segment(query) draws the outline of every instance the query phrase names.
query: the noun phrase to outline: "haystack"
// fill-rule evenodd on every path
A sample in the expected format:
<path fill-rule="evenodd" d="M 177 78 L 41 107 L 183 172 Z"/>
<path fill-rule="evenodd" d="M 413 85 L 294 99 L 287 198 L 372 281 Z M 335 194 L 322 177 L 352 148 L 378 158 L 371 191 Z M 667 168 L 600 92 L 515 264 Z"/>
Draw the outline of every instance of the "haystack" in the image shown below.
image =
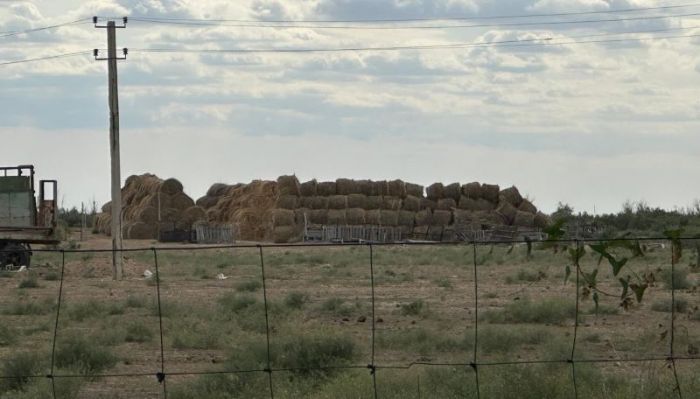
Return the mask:
<path fill-rule="evenodd" d="M 517 208 L 516 208 L 507 201 L 503 201 L 499 203 L 497 209 L 496 207 L 496 212 L 502 216 L 506 220 L 507 224 L 512 224 L 517 212 Z"/>
<path fill-rule="evenodd" d="M 276 203 L 276 207 L 279 208 L 292 210 L 298 208 L 300 204 L 299 201 L 299 197 L 292 195 L 280 195 L 277 199 Z"/>
<path fill-rule="evenodd" d="M 222 183 L 213 183 L 207 191 L 206 196 L 213 197 L 219 197 L 226 194 L 227 191 L 229 187 L 229 185 Z"/>
<path fill-rule="evenodd" d="M 397 226 L 399 219 L 399 212 L 394 210 L 381 210 L 380 215 L 380 219 L 381 225 L 386 226 Z"/>
<path fill-rule="evenodd" d="M 366 201 L 367 197 L 363 194 L 351 194 L 347 196 L 347 207 L 350 208 L 360 208 L 364 209 L 366 206 Z"/>
<path fill-rule="evenodd" d="M 426 188 L 426 190 L 427 198 L 434 201 L 444 198 L 444 185 L 441 183 L 434 183 Z"/>
<path fill-rule="evenodd" d="M 482 198 L 482 188 L 480 182 L 474 182 L 470 183 L 462 185 L 462 194 L 466 197 L 472 199 L 478 199 Z"/>
<path fill-rule="evenodd" d="M 402 204 L 402 209 L 408 211 L 416 212 L 420 210 L 421 204 L 421 198 L 411 195 L 407 195 Z"/>
<path fill-rule="evenodd" d="M 398 218 L 398 225 L 401 226 L 413 227 L 415 223 L 415 217 L 416 213 L 411 211 L 401 210 L 403 211 L 399 211 Z"/>
<path fill-rule="evenodd" d="M 406 194 L 414 197 L 421 198 L 424 196 L 424 187 L 420 185 L 411 183 L 405 183 L 406 189 Z"/>
<path fill-rule="evenodd" d="M 383 196 L 374 195 L 372 196 L 367 196 L 366 199 L 365 204 L 365 208 L 366 210 L 370 210 L 381 209 L 383 206 Z"/>
<path fill-rule="evenodd" d="M 388 195 L 388 185 L 387 181 L 376 181 L 372 182 L 371 196 L 372 195 L 377 196 L 381 196 Z"/>
<path fill-rule="evenodd" d="M 336 187 L 336 182 L 321 182 L 317 184 L 317 194 L 320 196 L 328 196 L 335 195 L 337 194 Z"/>
<path fill-rule="evenodd" d="M 365 214 L 365 220 L 366 224 L 371 225 L 380 225 L 381 223 L 381 212 L 378 208 L 374 210 L 367 210 Z"/>
<path fill-rule="evenodd" d="M 370 180 L 357 180 L 356 183 L 359 195 L 360 194 L 362 194 L 366 196 L 371 195 L 373 195 L 373 182 Z"/>
<path fill-rule="evenodd" d="M 401 198 L 405 198 L 407 194 L 405 182 L 398 180 L 392 180 L 387 183 L 387 193 L 389 196 Z"/>
<path fill-rule="evenodd" d="M 347 196 L 343 195 L 333 195 L 328 198 L 328 207 L 329 209 L 340 210 L 345 209 L 348 207 Z"/>
<path fill-rule="evenodd" d="M 295 224 L 295 215 L 294 211 L 286 209 L 273 209 L 271 212 L 272 221 L 272 225 L 276 227 L 279 226 L 290 226 Z"/>
<path fill-rule="evenodd" d="M 357 184 L 353 179 L 340 178 L 336 180 L 336 191 L 338 195 L 344 195 L 346 196 L 352 194 L 359 194 L 359 189 Z"/>
<path fill-rule="evenodd" d="M 311 210 L 308 215 L 310 223 L 314 224 L 323 225 L 328 223 L 328 210 L 322 209 L 318 209 L 316 210 Z"/>
<path fill-rule="evenodd" d="M 446 226 L 450 224 L 452 220 L 452 212 L 444 210 L 435 210 L 432 215 L 432 226 Z"/>
<path fill-rule="evenodd" d="M 533 228 L 535 220 L 535 215 L 531 213 L 521 211 L 517 211 L 513 219 L 513 225 L 515 226 Z"/>
<path fill-rule="evenodd" d="M 300 184 L 300 195 L 304 197 L 312 197 L 317 195 L 317 187 L 318 183 L 315 179 L 310 181 L 306 182 Z"/>
<path fill-rule="evenodd" d="M 415 224 L 418 226 L 427 226 L 431 224 L 432 222 L 432 210 L 430 209 L 425 209 L 416 213 L 415 218 Z"/>
<path fill-rule="evenodd" d="M 300 185 L 299 181 L 296 176 L 292 175 L 284 175 L 278 177 L 277 182 L 277 187 L 280 195 L 291 195 L 300 196 Z"/>
<path fill-rule="evenodd" d="M 456 201 L 452 198 L 446 198 L 438 200 L 437 205 L 437 209 L 439 210 L 443 210 L 450 211 L 457 207 L 457 205 Z"/>
<path fill-rule="evenodd" d="M 397 211 L 401 209 L 401 199 L 391 196 L 384 196 L 383 198 L 383 202 L 382 209 L 387 210 Z"/>
<path fill-rule="evenodd" d="M 537 208 L 527 199 L 523 199 L 521 203 L 518 207 L 519 210 L 533 214 L 537 214 Z"/>
<path fill-rule="evenodd" d="M 511 187 L 501 190 L 499 194 L 499 199 L 503 199 L 515 207 L 519 207 L 523 200 L 523 198 L 519 192 L 519 191 L 515 186 L 511 186 Z"/>
<path fill-rule="evenodd" d="M 346 209 L 328 209 L 328 224 L 333 225 L 347 225 L 346 214 Z"/>
<path fill-rule="evenodd" d="M 366 210 L 359 208 L 350 208 L 346 210 L 346 221 L 348 225 L 364 225 L 366 222 L 365 218 Z"/>
<path fill-rule="evenodd" d="M 497 204 L 499 200 L 500 187 L 497 185 L 486 184 L 482 184 L 481 189 L 481 198 L 482 198 L 492 203 Z"/>
<path fill-rule="evenodd" d="M 461 185 L 458 183 L 451 183 L 453 184 L 446 185 L 443 190 L 444 198 L 454 200 L 455 202 L 459 200 L 461 195 Z"/>
<path fill-rule="evenodd" d="M 476 211 L 486 211 L 495 209 L 495 205 L 484 199 L 473 199 L 466 196 L 462 196 L 458 204 L 458 208 L 463 210 Z"/>

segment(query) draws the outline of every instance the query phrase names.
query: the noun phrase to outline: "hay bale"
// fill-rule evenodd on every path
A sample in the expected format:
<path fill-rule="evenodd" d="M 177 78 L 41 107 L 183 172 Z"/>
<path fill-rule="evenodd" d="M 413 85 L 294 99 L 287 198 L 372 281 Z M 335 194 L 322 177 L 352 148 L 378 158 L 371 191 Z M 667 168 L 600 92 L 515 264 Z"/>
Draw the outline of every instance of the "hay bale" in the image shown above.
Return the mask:
<path fill-rule="evenodd" d="M 159 191 L 166 194 L 171 195 L 175 195 L 183 192 L 183 186 L 181 182 L 174 178 L 169 178 L 161 183 Z"/>
<path fill-rule="evenodd" d="M 541 212 L 537 212 L 535 215 L 534 220 L 534 226 L 538 228 L 546 228 L 550 223 L 550 218 L 545 214 Z"/>
<path fill-rule="evenodd" d="M 193 206 L 183 211 L 181 216 L 181 220 L 190 225 L 200 221 L 206 220 L 207 214 L 204 208 L 197 206 Z"/>
<path fill-rule="evenodd" d="M 148 224 L 156 224 L 158 221 L 158 210 L 152 206 L 148 206 L 138 210 L 135 218 L 137 222 L 138 221 Z"/>
<path fill-rule="evenodd" d="M 443 190 L 444 198 L 448 199 L 452 199 L 456 202 L 457 201 L 459 201 L 461 194 L 461 187 L 459 183 L 451 183 L 453 184 L 446 185 Z"/>
<path fill-rule="evenodd" d="M 307 197 L 310 198 L 310 202 L 307 204 L 302 203 L 302 206 L 307 207 L 313 209 L 328 209 L 329 201 L 329 197 L 315 196 L 317 197 Z"/>
<path fill-rule="evenodd" d="M 309 219 L 309 222 L 313 224 L 324 225 L 328 223 L 328 210 L 324 209 L 318 209 L 314 210 L 311 210 L 308 215 Z"/>
<path fill-rule="evenodd" d="M 363 225 L 366 223 L 365 216 L 365 210 L 360 208 L 348 208 L 345 213 L 346 213 L 346 220 L 347 224 L 352 225 Z"/>
<path fill-rule="evenodd" d="M 220 198 L 221 197 L 218 197 L 206 195 L 198 199 L 195 203 L 196 205 L 206 209 L 216 206 Z"/>
<path fill-rule="evenodd" d="M 275 205 L 277 208 L 293 210 L 299 207 L 299 197 L 292 195 L 280 195 L 277 199 Z"/>
<path fill-rule="evenodd" d="M 418 198 L 422 198 L 424 195 L 424 187 L 421 185 L 410 183 L 405 183 L 406 191 L 407 196 L 413 196 Z"/>
<path fill-rule="evenodd" d="M 426 190 L 427 198 L 434 201 L 444 198 L 444 185 L 441 183 L 434 183 L 426 188 Z"/>
<path fill-rule="evenodd" d="M 481 197 L 486 200 L 494 204 L 497 204 L 499 200 L 499 195 L 500 189 L 498 185 L 483 184 L 481 187 Z"/>
<path fill-rule="evenodd" d="M 336 182 L 321 182 L 317 184 L 317 194 L 320 196 L 330 196 L 335 195 L 337 194 L 336 187 Z"/>
<path fill-rule="evenodd" d="M 299 207 L 302 208 L 306 208 L 311 209 L 313 208 L 312 205 L 314 197 L 306 197 L 303 196 L 299 197 Z"/>
<path fill-rule="evenodd" d="M 377 196 L 381 196 L 388 195 L 388 185 L 387 181 L 381 180 L 383 181 L 378 181 L 372 182 L 372 186 L 370 195 Z"/>
<path fill-rule="evenodd" d="M 473 199 L 478 199 L 483 198 L 482 193 L 482 185 L 478 182 L 474 182 L 465 184 L 461 187 L 463 195 L 468 198 Z"/>
<path fill-rule="evenodd" d="M 432 210 L 437 208 L 437 202 L 433 200 L 427 199 L 429 198 L 422 198 L 421 201 L 421 207 L 420 205 L 421 210 L 427 209 Z"/>
<path fill-rule="evenodd" d="M 478 211 L 476 213 L 478 222 L 488 227 L 493 226 L 500 226 L 508 224 L 508 220 L 501 214 L 496 211 Z"/>
<path fill-rule="evenodd" d="M 452 198 L 446 198 L 438 200 L 437 205 L 437 209 L 439 210 L 443 210 L 450 211 L 457 207 L 457 205 L 456 201 Z"/>
<path fill-rule="evenodd" d="M 345 209 L 348 207 L 347 196 L 343 195 L 334 195 L 329 197 L 328 198 L 328 209 Z"/>
<path fill-rule="evenodd" d="M 365 214 L 365 220 L 366 224 L 371 225 L 380 225 L 381 223 L 381 212 L 378 208 L 373 210 L 367 210 Z"/>
<path fill-rule="evenodd" d="M 423 226 L 414 226 L 413 230 L 412 231 L 412 236 L 415 238 L 424 240 L 428 239 L 428 237 L 430 230 L 430 226 L 426 225 L 421 225 Z"/>
<path fill-rule="evenodd" d="M 405 182 L 401 180 L 397 179 L 398 180 L 392 180 L 387 183 L 387 192 L 389 196 L 401 198 L 405 198 L 407 194 Z"/>
<path fill-rule="evenodd" d="M 300 184 L 300 189 L 299 187 L 300 195 L 303 197 L 309 197 L 316 196 L 317 194 L 317 187 L 318 183 L 314 178 L 313 180 L 306 182 Z"/>
<path fill-rule="evenodd" d="M 356 183 L 358 189 L 358 193 L 362 194 L 366 196 L 371 195 L 373 195 L 373 182 L 370 180 L 357 180 Z"/>
<path fill-rule="evenodd" d="M 359 188 L 355 181 L 351 179 L 341 178 L 336 179 L 336 191 L 338 195 L 346 195 L 355 194 L 359 193 Z"/>
<path fill-rule="evenodd" d="M 388 196 L 384 196 L 383 199 L 382 209 L 387 210 L 397 211 L 401 209 L 401 199 L 400 199 L 396 197 Z"/>
<path fill-rule="evenodd" d="M 415 212 L 419 211 L 421 207 L 421 198 L 411 195 L 407 195 L 402 204 L 402 209 L 406 211 L 410 211 Z"/>
<path fill-rule="evenodd" d="M 170 207 L 183 211 L 186 209 L 195 205 L 194 201 L 188 196 L 182 192 L 179 192 L 169 198 Z M 163 207 L 163 203 L 168 200 L 167 198 L 162 195 L 160 197 L 161 203 L 161 207 Z"/>
<path fill-rule="evenodd" d="M 227 191 L 229 187 L 227 184 L 221 183 L 215 183 L 210 186 L 211 187 L 207 190 L 206 195 L 212 197 L 218 197 L 224 195 Z"/>
<path fill-rule="evenodd" d="M 432 221 L 431 225 L 436 226 L 445 226 L 449 225 L 452 221 L 452 212 L 447 210 L 434 210 L 432 216 Z"/>
<path fill-rule="evenodd" d="M 381 225 L 386 226 L 397 226 L 399 219 L 399 212 L 395 210 L 380 210 L 380 221 Z"/>
<path fill-rule="evenodd" d="M 418 226 L 427 226 L 431 224 L 432 222 L 432 210 L 430 209 L 425 209 L 420 211 L 415 214 L 415 224 Z"/>
<path fill-rule="evenodd" d="M 513 219 L 513 226 L 533 228 L 534 226 L 535 214 L 517 210 L 515 215 Z"/>
<path fill-rule="evenodd" d="M 507 201 L 501 201 L 495 211 L 504 218 L 507 224 L 512 224 L 517 212 L 518 212 L 516 208 Z"/>
<path fill-rule="evenodd" d="M 346 214 L 346 209 L 328 209 L 328 225 L 347 225 Z"/>
<path fill-rule="evenodd" d="M 347 196 L 347 207 L 350 208 L 360 208 L 364 209 L 366 205 L 366 199 L 367 197 L 363 194 L 351 194 Z"/>
<path fill-rule="evenodd" d="M 135 222 L 128 227 L 128 231 L 126 235 L 130 239 L 157 239 L 157 234 L 158 230 L 156 225 L 149 224 L 141 222 Z"/>
<path fill-rule="evenodd" d="M 383 197 L 381 196 L 367 196 L 366 198 L 365 205 L 365 209 L 368 210 L 372 210 L 381 209 L 383 206 Z"/>
<path fill-rule="evenodd" d="M 532 214 L 536 214 L 537 213 L 537 209 L 533 203 L 526 199 L 523 199 L 521 203 L 518 207 L 519 211 L 527 212 Z"/>
<path fill-rule="evenodd" d="M 474 199 L 467 197 L 463 195 L 460 199 L 458 206 L 459 209 L 467 210 L 472 211 L 483 211 L 494 210 L 495 206 L 487 200 L 483 199 Z"/>
<path fill-rule="evenodd" d="M 111 211 L 111 201 L 110 201 L 106 203 L 101 207 L 101 211 L 104 213 L 110 213 Z"/>
<path fill-rule="evenodd" d="M 453 224 L 463 226 L 469 225 L 473 225 L 478 219 L 477 215 L 474 211 L 458 209 L 458 210 L 453 211 Z"/>
<path fill-rule="evenodd" d="M 398 225 L 412 228 L 414 226 L 415 222 L 415 217 L 416 213 L 411 211 L 401 210 L 403 211 L 399 211 L 398 218 Z"/>
<path fill-rule="evenodd" d="M 306 208 L 298 208 L 294 210 L 295 217 L 295 221 L 297 225 L 304 226 L 306 222 L 310 222 L 309 217 L 310 219 L 310 210 Z"/>
<path fill-rule="evenodd" d="M 515 186 L 511 186 L 511 187 L 501 190 L 499 194 L 499 199 L 503 199 L 515 207 L 519 207 L 523 200 L 523 198 Z"/>
<path fill-rule="evenodd" d="M 295 224 L 295 215 L 294 211 L 286 209 L 273 209 L 271 212 L 273 226 L 290 226 Z"/>
<path fill-rule="evenodd" d="M 272 232 L 271 237 L 274 243 L 289 243 L 301 241 L 303 232 L 303 230 L 296 226 L 278 226 L 273 228 Z"/>
<path fill-rule="evenodd" d="M 300 196 L 300 185 L 299 181 L 296 176 L 292 175 L 282 175 L 277 178 L 277 187 L 280 195 L 291 195 Z"/>
<path fill-rule="evenodd" d="M 181 213 L 183 212 L 178 209 L 172 208 L 163 208 L 160 212 L 160 221 L 163 222 L 172 223 L 176 223 L 180 218 Z"/>

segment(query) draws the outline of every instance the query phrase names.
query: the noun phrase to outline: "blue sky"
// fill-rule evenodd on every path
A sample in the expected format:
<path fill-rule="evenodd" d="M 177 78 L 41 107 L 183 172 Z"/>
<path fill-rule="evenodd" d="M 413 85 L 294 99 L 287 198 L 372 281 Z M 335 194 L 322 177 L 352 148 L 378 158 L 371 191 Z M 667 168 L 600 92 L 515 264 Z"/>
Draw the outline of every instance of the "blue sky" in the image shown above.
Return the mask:
<path fill-rule="evenodd" d="M 583 35 L 683 27 L 689 29 L 668 34 L 700 34 L 700 17 L 687 17 L 608 24 L 433 30 L 384 31 L 218 27 L 183 27 L 132 22 L 118 33 L 118 45 L 135 50 L 119 65 L 123 176 L 147 172 L 182 180 L 189 195 L 200 197 L 211 183 L 272 179 L 281 174 L 296 173 L 300 179 L 371 178 L 400 178 L 422 184 L 479 181 L 517 186 L 545 210 L 552 211 L 560 200 L 580 210 L 616 211 L 625 200 L 643 200 L 661 207 L 685 206 L 700 196 L 694 184 L 700 174 L 698 123 L 700 112 L 700 38 L 623 43 L 550 46 L 457 48 L 428 51 L 210 55 L 138 53 L 144 48 L 324 48 L 461 43 L 553 37 L 556 41 Z M 41 178 L 58 178 L 64 205 L 109 199 L 108 123 L 106 65 L 87 56 L 0 67 L 0 158 L 3 164 L 36 163 Z M 371 19 L 509 15 L 604 10 L 668 5 L 675 3 L 638 0 L 524 0 L 502 1 L 460 0 L 244 0 L 238 1 L 204 0 L 42 1 L 0 1 L 0 32 L 33 28 L 95 15 L 263 20 L 288 19 Z M 105 47 L 106 31 L 84 24 L 0 39 L 0 62 Z M 667 15 L 700 12 L 700 6 L 662 12 Z M 610 15 L 567 18 L 604 18 Z"/>

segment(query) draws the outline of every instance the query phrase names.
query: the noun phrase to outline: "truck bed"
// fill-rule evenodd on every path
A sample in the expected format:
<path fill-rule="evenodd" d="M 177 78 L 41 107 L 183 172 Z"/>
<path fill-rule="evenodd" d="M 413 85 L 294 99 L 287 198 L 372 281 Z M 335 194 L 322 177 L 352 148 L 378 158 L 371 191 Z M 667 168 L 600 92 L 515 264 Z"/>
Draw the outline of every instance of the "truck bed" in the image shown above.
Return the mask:
<path fill-rule="evenodd" d="M 34 244 L 58 244 L 60 241 L 55 238 L 53 228 L 43 227 L 21 226 L 0 226 L 0 241 L 18 242 Z"/>

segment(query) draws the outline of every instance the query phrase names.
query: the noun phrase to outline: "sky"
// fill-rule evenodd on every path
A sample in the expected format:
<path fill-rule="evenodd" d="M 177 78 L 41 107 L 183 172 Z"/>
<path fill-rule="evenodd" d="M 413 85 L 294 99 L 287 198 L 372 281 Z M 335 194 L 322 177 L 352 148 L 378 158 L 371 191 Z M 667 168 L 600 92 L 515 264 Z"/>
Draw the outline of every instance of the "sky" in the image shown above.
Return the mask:
<path fill-rule="evenodd" d="M 127 59 L 118 63 L 120 108 L 122 179 L 145 172 L 181 179 L 189 196 L 201 197 L 214 182 L 237 183 L 295 173 L 300 180 L 371 179 L 401 179 L 422 184 L 477 181 L 517 187 L 545 211 L 552 212 L 561 201 L 580 211 L 615 212 L 629 199 L 669 209 L 687 206 L 700 197 L 696 183 L 700 174 L 700 94 L 700 37 L 635 41 L 571 44 L 575 41 L 634 37 L 700 35 L 700 3 L 638 0 L 240 0 L 0 1 L 0 63 L 106 47 L 106 31 L 85 23 L 5 37 L 1 33 L 19 31 L 96 16 L 134 18 L 117 31 L 118 48 L 129 47 Z M 110 199 L 109 131 L 106 63 L 87 55 L 0 66 L 0 165 L 35 164 L 39 178 L 59 180 L 59 198 L 65 207 Z M 244 21 L 422 19 L 565 13 L 666 6 L 675 4 L 689 7 L 629 13 L 511 19 L 369 24 L 344 22 L 341 26 L 401 26 L 490 25 L 481 27 L 440 29 L 324 29 L 309 23 L 297 28 L 181 25 L 142 22 L 138 18 L 230 19 Z M 526 39 L 518 45 L 458 47 L 426 50 L 324 52 L 320 53 L 151 53 L 143 49 L 316 49 L 480 43 Z M 512 25 L 519 22 L 568 21 L 594 19 L 628 19 L 618 22 L 544 25 Z M 623 33 L 666 29 L 661 33 Z M 560 45 L 530 45 L 549 41 Z"/>

